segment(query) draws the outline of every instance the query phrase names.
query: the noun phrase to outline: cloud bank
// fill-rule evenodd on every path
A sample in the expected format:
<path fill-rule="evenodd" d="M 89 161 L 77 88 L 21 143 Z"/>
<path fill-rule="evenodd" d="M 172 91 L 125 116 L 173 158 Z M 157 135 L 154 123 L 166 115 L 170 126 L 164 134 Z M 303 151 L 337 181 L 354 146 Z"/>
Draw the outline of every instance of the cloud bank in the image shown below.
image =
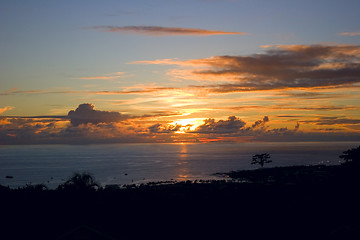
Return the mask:
<path fill-rule="evenodd" d="M 351 87 L 360 82 L 360 45 L 280 45 L 278 46 L 267 46 L 265 53 L 246 56 L 214 56 L 210 58 L 202 59 L 195 59 L 182 61 L 178 60 L 166 59 L 150 61 L 139 61 L 131 63 L 146 64 L 153 64 L 176 65 L 184 69 L 171 69 L 168 74 L 176 78 L 206 82 L 216 82 L 215 84 L 199 85 L 192 85 L 189 87 L 201 89 L 214 93 L 222 93 L 252 91 L 267 90 L 294 89 L 329 88 L 344 87 Z"/>
<path fill-rule="evenodd" d="M 226 119 L 216 120 L 212 118 L 204 119 L 203 124 L 196 126 L 165 123 L 157 120 L 150 120 L 146 115 L 144 118 L 125 115 L 115 112 L 96 110 L 91 103 L 80 104 L 77 109 L 70 111 L 67 118 L 63 116 L 15 117 L 0 117 L 0 144 L 82 144 L 105 143 L 118 143 L 191 142 L 234 141 L 360 141 L 360 119 L 333 117 L 320 117 L 314 120 L 299 120 L 292 128 L 285 127 L 269 128 L 270 116 L 265 116 L 253 122 L 247 122 L 235 116 L 230 116 Z M 321 128 L 308 131 L 301 130 L 300 124 L 306 124 Z M 345 129 L 352 129 L 351 133 Z"/>
<path fill-rule="evenodd" d="M 192 35 L 199 36 L 220 35 L 243 35 L 248 33 L 238 32 L 231 32 L 215 30 L 210 30 L 190 28 L 167 27 L 157 26 L 99 26 L 97 27 L 92 27 L 92 29 L 107 32 L 113 32 L 129 34 L 138 34 L 152 36 L 181 36 Z"/>

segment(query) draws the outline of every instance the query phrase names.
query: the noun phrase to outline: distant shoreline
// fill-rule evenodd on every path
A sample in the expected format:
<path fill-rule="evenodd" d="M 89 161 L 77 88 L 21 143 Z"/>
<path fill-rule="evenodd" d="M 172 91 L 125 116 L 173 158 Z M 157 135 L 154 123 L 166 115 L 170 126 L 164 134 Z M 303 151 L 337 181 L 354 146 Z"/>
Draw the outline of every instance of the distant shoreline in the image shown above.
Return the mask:
<path fill-rule="evenodd" d="M 248 170 L 241 170 L 219 173 L 213 173 L 212 175 L 221 178 L 219 179 L 200 179 L 179 181 L 177 180 L 151 181 L 142 183 L 122 184 L 108 184 L 103 186 L 98 190 L 109 188 L 123 189 L 134 188 L 161 186 L 181 184 L 200 184 L 223 183 L 263 183 L 270 184 L 275 183 L 292 184 L 299 183 L 305 179 L 315 181 L 327 181 L 333 178 L 339 177 L 338 174 L 345 174 L 341 171 L 345 168 L 341 164 L 335 165 L 329 165 L 320 164 L 316 165 L 300 165 L 276 167 L 267 167 Z M 13 190 L 21 190 L 42 185 L 47 191 L 46 184 L 28 184 L 15 188 L 11 188 L 0 184 L 1 188 L 7 188 Z M 14 178 L 10 174 L 4 177 L 7 178 Z M 52 191 L 56 189 L 48 189 Z"/>
<path fill-rule="evenodd" d="M 47 145 L 0 147 L 1 166 L 0 171 L 0 184 L 12 187 L 21 187 L 27 184 L 45 184 L 51 188 L 55 188 L 75 171 L 88 171 L 93 174 L 101 184 L 120 184 L 145 183 L 151 181 L 210 179 L 216 178 L 213 173 L 244 169 L 253 169 L 257 167 L 251 164 L 251 155 L 261 152 L 270 152 L 273 162 L 264 167 L 300 165 L 314 165 L 319 164 L 334 165 L 339 164 L 339 157 L 343 150 L 356 145 L 347 143 L 338 143 L 314 144 L 310 143 L 254 144 L 219 143 L 205 144 L 157 144 L 125 145 L 121 144 L 109 145 L 76 146 L 64 145 Z M 14 179 L 4 178 L 9 175 Z"/>

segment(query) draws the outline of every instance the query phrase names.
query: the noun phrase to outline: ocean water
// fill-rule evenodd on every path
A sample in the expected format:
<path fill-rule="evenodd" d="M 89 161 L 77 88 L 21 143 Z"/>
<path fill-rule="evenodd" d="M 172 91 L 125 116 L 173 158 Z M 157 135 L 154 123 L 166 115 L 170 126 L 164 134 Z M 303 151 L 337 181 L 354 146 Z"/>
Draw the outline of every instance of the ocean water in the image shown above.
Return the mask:
<path fill-rule="evenodd" d="M 251 165 L 251 157 L 255 154 L 266 152 L 270 153 L 272 162 L 265 167 L 300 165 L 306 165 L 325 164 L 330 165 L 339 164 L 341 153 L 347 149 L 359 146 L 360 142 L 320 142 L 286 143 L 218 143 L 196 144 L 116 144 L 94 145 L 6 145 L 0 146 L 0 185 L 14 187 L 43 183 L 50 188 L 55 188 L 75 172 L 86 171 L 92 173 L 101 185 L 114 184 L 123 184 L 144 183 L 154 181 L 174 180 L 179 181 L 201 179 L 218 179 L 213 173 L 247 169 L 254 169 L 260 166 Z M 13 178 L 6 178 L 6 176 L 13 176 Z"/>

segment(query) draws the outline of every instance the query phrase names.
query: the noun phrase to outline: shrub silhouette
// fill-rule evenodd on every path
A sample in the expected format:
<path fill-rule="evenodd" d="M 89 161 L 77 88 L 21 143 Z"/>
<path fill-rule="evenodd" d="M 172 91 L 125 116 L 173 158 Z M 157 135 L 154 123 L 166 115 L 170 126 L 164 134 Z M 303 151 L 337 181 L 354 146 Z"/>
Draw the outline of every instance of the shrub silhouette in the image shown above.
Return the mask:
<path fill-rule="evenodd" d="M 266 153 L 262 153 L 264 154 L 257 154 L 252 157 L 252 161 L 251 164 L 258 164 L 262 167 L 263 167 L 265 163 L 269 163 L 273 161 L 269 159 L 271 158 L 270 154 Z"/>
<path fill-rule="evenodd" d="M 346 151 L 343 152 L 343 155 L 338 156 L 343 159 L 344 159 L 345 162 L 342 164 L 347 165 L 355 166 L 359 167 L 360 165 L 360 145 L 359 147 L 350 149 Z"/>
<path fill-rule="evenodd" d="M 28 191 L 37 191 L 37 192 L 41 191 L 48 190 L 48 187 L 44 184 L 36 184 L 34 185 L 30 184 L 26 184 L 25 187 L 21 188 Z"/>
<path fill-rule="evenodd" d="M 89 173 L 85 172 L 81 173 L 75 172 L 66 182 L 58 186 L 59 191 L 60 190 L 75 190 L 79 191 L 90 190 L 95 190 L 99 188 L 100 186 L 95 180 L 95 178 Z"/>

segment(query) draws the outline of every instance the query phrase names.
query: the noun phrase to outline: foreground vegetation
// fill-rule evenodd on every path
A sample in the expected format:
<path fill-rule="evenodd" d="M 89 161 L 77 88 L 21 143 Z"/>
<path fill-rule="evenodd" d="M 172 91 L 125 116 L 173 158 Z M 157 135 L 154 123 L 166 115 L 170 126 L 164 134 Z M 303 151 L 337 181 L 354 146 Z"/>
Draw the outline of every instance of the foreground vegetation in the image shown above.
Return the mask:
<path fill-rule="evenodd" d="M 224 239 L 228 238 L 261 239 L 265 238 L 288 239 L 359 239 L 360 213 L 360 197 L 358 193 L 360 178 L 357 158 L 345 159 L 344 164 L 336 166 L 301 166 L 270 168 L 262 168 L 250 171 L 239 171 L 221 174 L 228 177 L 229 181 L 198 181 L 149 183 L 140 185 L 109 185 L 102 188 L 91 175 L 84 173 L 75 174 L 55 190 L 47 190 L 45 185 L 28 185 L 18 189 L 11 189 L 7 187 L 0 187 L 0 203 L 3 208 L 2 217 L 5 223 L 1 225 L 0 237 L 9 235 L 14 239 L 150 239 Z"/>

